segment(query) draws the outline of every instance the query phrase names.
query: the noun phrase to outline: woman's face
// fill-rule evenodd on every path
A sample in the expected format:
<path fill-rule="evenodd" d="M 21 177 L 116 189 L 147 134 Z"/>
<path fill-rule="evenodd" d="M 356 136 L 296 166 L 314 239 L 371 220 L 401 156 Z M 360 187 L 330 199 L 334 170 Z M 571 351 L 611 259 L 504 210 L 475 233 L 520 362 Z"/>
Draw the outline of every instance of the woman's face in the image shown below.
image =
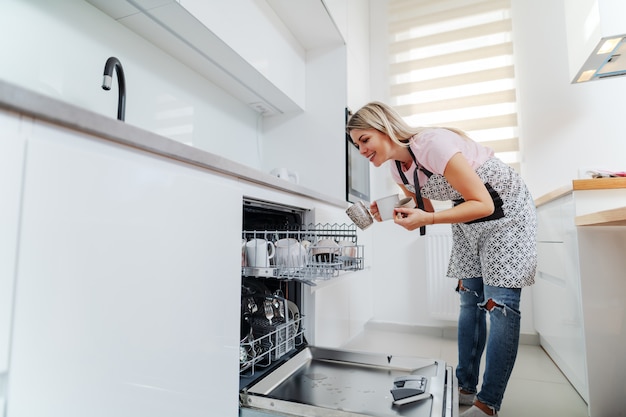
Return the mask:
<path fill-rule="evenodd" d="M 390 158 L 392 147 L 392 142 L 389 136 L 373 128 L 371 129 L 355 129 L 350 132 L 350 137 L 359 150 L 360 154 L 369 159 L 371 163 L 378 167 Z"/>

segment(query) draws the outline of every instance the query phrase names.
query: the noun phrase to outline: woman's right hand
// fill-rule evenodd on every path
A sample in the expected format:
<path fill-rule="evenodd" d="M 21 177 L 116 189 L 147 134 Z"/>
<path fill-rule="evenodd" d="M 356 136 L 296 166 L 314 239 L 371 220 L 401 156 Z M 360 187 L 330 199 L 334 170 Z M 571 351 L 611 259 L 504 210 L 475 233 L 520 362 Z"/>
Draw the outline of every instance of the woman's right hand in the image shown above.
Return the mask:
<path fill-rule="evenodd" d="M 375 201 L 371 203 L 370 208 L 370 212 L 372 216 L 376 221 L 381 222 L 382 220 L 378 208 L 377 204 Z"/>
<path fill-rule="evenodd" d="M 399 207 L 394 210 L 395 217 L 394 218 L 394 222 L 399 225 L 410 231 L 418 229 L 423 226 L 434 224 L 434 213 L 415 208 L 415 209 Z"/>

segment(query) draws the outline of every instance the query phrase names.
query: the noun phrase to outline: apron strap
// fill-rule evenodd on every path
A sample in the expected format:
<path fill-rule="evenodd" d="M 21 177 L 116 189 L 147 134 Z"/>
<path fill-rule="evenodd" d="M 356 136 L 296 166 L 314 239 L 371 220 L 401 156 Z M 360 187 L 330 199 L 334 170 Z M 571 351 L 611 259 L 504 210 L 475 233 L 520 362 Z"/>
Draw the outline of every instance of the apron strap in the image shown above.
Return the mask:
<path fill-rule="evenodd" d="M 419 181 L 418 174 L 419 169 L 426 174 L 429 179 L 432 173 L 419 165 L 413 152 L 409 146 L 408 150 L 417 168 L 414 171 L 414 184 L 416 200 L 418 208 L 425 211 L 425 207 L 422 195 L 421 194 Z M 405 185 L 410 185 L 402 169 L 401 162 L 396 160 L 396 166 L 399 174 L 402 180 Z M 421 225 L 420 230 L 420 235 L 425 235 L 426 231 L 426 227 Z"/>

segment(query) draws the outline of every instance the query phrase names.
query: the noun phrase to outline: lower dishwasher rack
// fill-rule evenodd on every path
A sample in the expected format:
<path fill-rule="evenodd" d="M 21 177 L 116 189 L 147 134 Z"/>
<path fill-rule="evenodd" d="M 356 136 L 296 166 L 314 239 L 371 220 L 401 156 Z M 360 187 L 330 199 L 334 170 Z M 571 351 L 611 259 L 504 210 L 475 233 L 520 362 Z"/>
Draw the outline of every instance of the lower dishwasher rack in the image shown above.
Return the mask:
<path fill-rule="evenodd" d="M 289 319 L 286 323 L 276 326 L 274 330 L 265 332 L 262 336 L 255 338 L 246 338 L 240 342 L 240 377 L 254 377 L 257 371 L 271 367 L 274 363 L 293 351 L 306 343 L 304 336 L 304 330 L 302 323 L 303 315 L 298 317 Z"/>

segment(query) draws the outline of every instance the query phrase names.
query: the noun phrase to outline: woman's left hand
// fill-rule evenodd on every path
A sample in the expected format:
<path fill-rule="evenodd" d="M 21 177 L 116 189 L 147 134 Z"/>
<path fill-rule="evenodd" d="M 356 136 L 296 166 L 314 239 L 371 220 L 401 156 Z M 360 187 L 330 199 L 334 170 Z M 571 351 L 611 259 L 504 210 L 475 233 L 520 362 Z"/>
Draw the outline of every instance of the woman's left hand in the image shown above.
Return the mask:
<path fill-rule="evenodd" d="M 433 213 L 427 212 L 423 210 L 415 208 L 412 209 L 399 207 L 394 210 L 394 222 L 399 225 L 410 231 L 420 228 L 422 226 L 433 224 Z"/>

